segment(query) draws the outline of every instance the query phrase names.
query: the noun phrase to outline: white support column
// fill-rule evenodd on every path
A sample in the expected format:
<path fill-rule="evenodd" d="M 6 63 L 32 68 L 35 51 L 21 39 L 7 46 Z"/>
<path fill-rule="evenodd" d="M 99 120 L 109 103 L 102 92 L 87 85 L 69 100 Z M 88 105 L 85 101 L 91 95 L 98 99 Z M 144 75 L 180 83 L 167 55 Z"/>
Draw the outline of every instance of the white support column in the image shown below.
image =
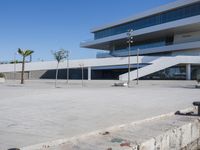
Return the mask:
<path fill-rule="evenodd" d="M 91 67 L 88 67 L 88 80 L 91 80 Z"/>
<path fill-rule="evenodd" d="M 187 80 L 191 80 L 191 64 L 186 64 L 186 78 Z"/>

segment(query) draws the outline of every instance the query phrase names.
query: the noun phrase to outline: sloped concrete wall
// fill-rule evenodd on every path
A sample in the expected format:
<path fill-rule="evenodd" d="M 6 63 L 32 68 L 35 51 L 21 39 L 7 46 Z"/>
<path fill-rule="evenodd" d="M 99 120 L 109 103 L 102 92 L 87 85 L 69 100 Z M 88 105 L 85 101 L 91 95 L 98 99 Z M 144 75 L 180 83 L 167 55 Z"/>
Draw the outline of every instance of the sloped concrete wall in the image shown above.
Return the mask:
<path fill-rule="evenodd" d="M 190 143 L 189 145 L 182 149 L 180 150 L 199 150 L 200 148 L 200 137 L 199 139 L 194 141 L 195 142 Z"/>
<path fill-rule="evenodd" d="M 199 120 L 195 120 L 195 121 L 185 125 L 176 129 L 171 130 L 162 135 L 159 136 L 151 139 L 145 142 L 140 145 L 138 145 L 137 150 L 197 150 L 200 137 L 200 122 Z"/>

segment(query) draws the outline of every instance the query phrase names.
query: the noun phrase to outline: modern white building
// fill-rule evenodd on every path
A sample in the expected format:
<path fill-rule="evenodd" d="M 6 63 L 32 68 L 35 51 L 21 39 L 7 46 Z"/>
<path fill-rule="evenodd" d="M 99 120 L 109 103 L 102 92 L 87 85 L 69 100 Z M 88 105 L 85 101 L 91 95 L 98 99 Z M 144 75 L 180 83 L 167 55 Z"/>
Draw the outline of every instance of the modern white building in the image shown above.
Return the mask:
<path fill-rule="evenodd" d="M 70 74 L 70 79 L 76 79 L 81 78 L 80 63 L 84 68 L 84 72 L 85 78 L 92 79 L 113 79 L 128 80 L 128 67 L 129 53 L 130 55 L 131 71 L 130 76 L 131 80 L 135 80 L 137 77 L 145 79 L 195 79 L 200 69 L 200 0 L 178 0 L 174 2 L 142 13 L 117 22 L 92 29 L 91 31 L 94 36 L 93 40 L 81 42 L 81 47 L 102 50 L 102 53 L 98 53 L 95 59 L 74 60 L 69 62 Z M 27 63 L 25 69 L 28 77 L 41 78 L 55 78 L 54 74 L 56 66 L 56 62 L 52 61 L 53 62 L 41 62 Z M 13 72 L 13 65 L 16 72 L 21 70 L 21 64 L 15 65 L 11 64 L 9 65 L 0 65 L 0 72 L 7 73 Z M 60 65 L 61 73 L 60 78 L 66 78 L 66 62 L 64 62 Z M 127 42 L 131 36 L 133 38 L 130 46 Z M 127 34 L 129 30 L 133 30 L 129 36 Z M 139 72 L 135 71 L 139 65 Z M 139 53 L 139 57 L 135 56 Z"/>
<path fill-rule="evenodd" d="M 128 38 L 127 33 L 130 29 L 134 31 L 130 33 L 133 38 L 133 43 L 131 43 L 131 49 L 130 56 L 136 56 L 139 51 L 139 56 L 143 56 L 143 59 L 147 58 L 150 56 L 158 57 L 156 59 L 148 63 L 143 60 L 140 63 L 139 77 L 166 79 L 181 79 L 185 78 L 189 79 L 193 78 L 194 79 L 200 67 L 200 0 L 177 0 L 177 1 L 142 13 L 117 22 L 92 29 L 91 31 L 94 35 L 94 39 L 90 41 L 81 42 L 81 47 L 103 50 L 105 51 L 97 54 L 97 58 L 102 58 L 125 57 L 129 56 Z M 132 66 L 131 79 L 136 79 L 136 71 L 134 71 L 136 62 L 133 62 Z M 110 66 L 109 69 L 118 70 L 118 75 L 121 69 L 128 67 L 127 66 Z M 127 73 L 119 75 L 119 79 L 123 80 L 127 80 Z"/>

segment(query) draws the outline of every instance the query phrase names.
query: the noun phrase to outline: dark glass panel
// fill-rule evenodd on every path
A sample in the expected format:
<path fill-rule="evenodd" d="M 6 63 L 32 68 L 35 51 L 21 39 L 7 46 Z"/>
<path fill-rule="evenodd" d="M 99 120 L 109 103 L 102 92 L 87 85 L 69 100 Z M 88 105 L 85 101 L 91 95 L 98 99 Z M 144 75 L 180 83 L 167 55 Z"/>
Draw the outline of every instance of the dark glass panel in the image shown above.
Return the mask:
<path fill-rule="evenodd" d="M 103 30 L 94 33 L 95 35 L 95 39 L 97 39 L 105 37 L 123 33 L 127 32 L 130 29 L 136 30 L 152 26 L 173 21 L 180 19 L 181 19 L 194 16 L 196 15 L 200 15 L 200 2 L 193 4 L 172 10 L 158 14 L 154 15 L 144 18 L 140 19 L 127 23 L 114 27 L 113 27 Z"/>

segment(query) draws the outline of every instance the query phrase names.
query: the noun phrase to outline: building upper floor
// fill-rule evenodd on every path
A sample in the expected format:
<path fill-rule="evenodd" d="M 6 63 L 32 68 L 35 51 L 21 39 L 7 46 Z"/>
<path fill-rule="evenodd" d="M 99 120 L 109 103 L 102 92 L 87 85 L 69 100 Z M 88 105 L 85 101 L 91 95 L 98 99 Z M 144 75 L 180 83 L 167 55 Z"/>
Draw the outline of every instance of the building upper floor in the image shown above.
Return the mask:
<path fill-rule="evenodd" d="M 154 11 L 155 14 L 149 12 L 147 16 L 143 15 L 141 15 L 141 18 L 137 17 L 133 18 L 133 20 L 130 19 L 130 20 L 120 22 L 106 27 L 98 28 L 93 30 L 92 33 L 94 33 L 94 39 L 98 39 L 123 33 L 128 31 L 130 29 L 137 30 L 157 25 L 162 24 L 169 22 L 178 20 L 190 17 L 200 15 L 200 1 L 194 0 L 189 0 L 185 1 L 181 0 L 182 1 L 178 1 L 169 5 L 166 5 L 166 9 L 160 7 L 160 11 Z M 168 7 L 172 5 L 173 4 L 175 4 L 171 7 Z"/>
<path fill-rule="evenodd" d="M 165 5 L 143 13 L 129 18 L 118 22 L 93 29 L 91 32 L 94 33 L 94 39 L 90 41 L 86 41 L 81 43 L 81 47 L 112 51 L 115 50 L 123 50 L 127 48 L 127 31 L 133 28 L 134 32 L 131 34 L 134 38 L 132 49 L 142 48 L 141 49 L 157 47 L 162 46 L 166 46 L 181 43 L 185 40 L 185 42 L 190 42 L 199 40 L 200 22 L 200 0 L 178 0 L 178 1 Z M 195 34 L 196 31 L 199 34 Z M 191 32 L 193 34 L 187 34 Z M 182 38 L 179 36 L 183 36 Z"/>

